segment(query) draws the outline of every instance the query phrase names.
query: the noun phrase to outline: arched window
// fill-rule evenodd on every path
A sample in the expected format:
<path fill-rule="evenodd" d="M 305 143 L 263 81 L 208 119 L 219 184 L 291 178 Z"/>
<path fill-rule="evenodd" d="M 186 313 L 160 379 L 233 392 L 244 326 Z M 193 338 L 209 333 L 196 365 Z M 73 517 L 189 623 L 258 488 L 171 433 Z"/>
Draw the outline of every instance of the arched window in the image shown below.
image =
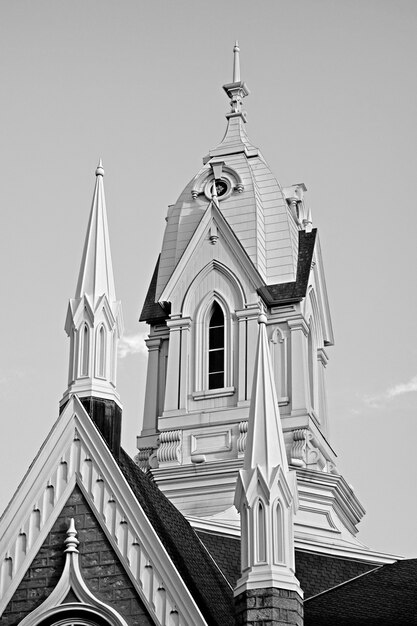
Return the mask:
<path fill-rule="evenodd" d="M 263 503 L 259 500 L 257 508 L 257 563 L 266 562 L 266 524 L 265 509 Z"/>
<path fill-rule="evenodd" d="M 275 512 L 275 562 L 279 564 L 284 562 L 284 519 L 282 506 L 279 500 L 276 505 Z"/>
<path fill-rule="evenodd" d="M 212 308 L 209 324 L 208 359 L 208 389 L 217 389 L 225 386 L 225 321 L 223 311 L 217 302 L 214 302 Z"/>
<path fill-rule="evenodd" d="M 84 324 L 81 334 L 81 376 L 88 376 L 89 362 L 89 330 L 87 324 Z"/>
<path fill-rule="evenodd" d="M 105 370 L 105 364 L 106 342 L 106 336 L 104 328 L 102 324 L 98 332 L 97 351 L 97 376 L 103 378 L 104 378 L 106 373 Z"/>

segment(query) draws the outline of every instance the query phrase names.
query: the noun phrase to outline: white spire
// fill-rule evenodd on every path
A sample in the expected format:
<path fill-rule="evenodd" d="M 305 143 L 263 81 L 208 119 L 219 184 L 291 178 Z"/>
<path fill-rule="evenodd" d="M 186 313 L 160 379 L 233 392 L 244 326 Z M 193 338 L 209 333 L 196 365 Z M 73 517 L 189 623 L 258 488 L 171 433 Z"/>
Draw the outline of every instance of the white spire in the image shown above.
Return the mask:
<path fill-rule="evenodd" d="M 244 463 L 245 470 L 261 467 L 269 478 L 274 467 L 281 466 L 284 473 L 288 473 L 288 466 L 278 404 L 275 384 L 266 330 L 266 316 L 262 314 L 258 317 L 259 332 L 251 400 L 247 442 Z"/>
<path fill-rule="evenodd" d="M 101 158 L 96 170 L 96 182 L 76 291 L 75 298 L 70 300 L 66 320 L 65 329 L 70 339 L 70 355 L 68 387 L 61 401 L 61 406 L 67 401 L 71 393 L 76 393 L 80 398 L 91 397 L 113 400 L 120 404 L 116 388 L 117 351 L 118 341 L 123 331 L 122 313 L 120 303 L 116 299 L 107 220 L 103 181 L 104 171 Z"/>
<path fill-rule="evenodd" d="M 276 588 L 295 592 L 302 598 L 302 592 L 294 571 L 294 543 L 293 514 L 296 504 L 295 472 L 290 472 L 288 466 L 267 337 L 266 328 L 267 317 L 263 313 L 258 317 L 259 331 L 249 418 L 248 433 L 243 469 L 239 472 L 235 496 L 235 505 L 241 516 L 241 577 L 238 581 L 235 591 L 236 597 L 246 590 Z"/>
<path fill-rule="evenodd" d="M 75 298 L 80 298 L 84 295 L 88 295 L 94 305 L 101 296 L 105 294 L 110 301 L 116 301 L 113 272 L 110 249 L 103 179 L 104 171 L 101 158 L 96 170 L 96 182 L 87 232 L 79 275 Z"/>

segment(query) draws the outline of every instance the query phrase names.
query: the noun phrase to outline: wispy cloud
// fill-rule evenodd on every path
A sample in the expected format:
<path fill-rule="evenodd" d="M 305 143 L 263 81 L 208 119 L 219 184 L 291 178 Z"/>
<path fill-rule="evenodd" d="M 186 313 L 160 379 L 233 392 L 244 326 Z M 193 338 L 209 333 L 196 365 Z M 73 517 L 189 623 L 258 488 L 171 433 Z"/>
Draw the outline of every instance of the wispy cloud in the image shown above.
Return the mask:
<path fill-rule="evenodd" d="M 403 383 L 399 383 L 389 388 L 385 391 L 380 394 L 371 396 L 365 396 L 364 400 L 367 405 L 372 408 L 380 408 L 385 405 L 392 399 L 402 395 L 414 392 L 417 392 L 417 374 L 407 382 Z"/>
<path fill-rule="evenodd" d="M 147 332 L 140 332 L 133 335 L 126 335 L 120 340 L 118 349 L 118 353 L 120 358 L 124 358 L 129 355 L 134 354 L 142 354 L 147 355 L 147 350 L 145 340 L 147 336 Z"/>

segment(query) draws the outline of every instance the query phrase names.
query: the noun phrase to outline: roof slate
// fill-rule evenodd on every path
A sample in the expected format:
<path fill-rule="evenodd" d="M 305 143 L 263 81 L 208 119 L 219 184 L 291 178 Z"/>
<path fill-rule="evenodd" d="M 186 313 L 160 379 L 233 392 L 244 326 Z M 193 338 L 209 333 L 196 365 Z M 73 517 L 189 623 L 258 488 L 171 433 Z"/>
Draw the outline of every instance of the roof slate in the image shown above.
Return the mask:
<path fill-rule="evenodd" d="M 258 291 L 268 306 L 273 306 L 301 300 L 306 295 L 316 239 L 317 229 L 313 229 L 309 234 L 303 230 L 299 231 L 299 247 L 297 269 L 296 281 L 278 284 L 274 284 L 261 287 Z"/>
<path fill-rule="evenodd" d="M 169 315 L 170 311 L 170 304 L 168 303 L 163 307 L 162 305 L 155 301 L 158 272 L 160 260 L 160 254 L 159 256 L 151 280 L 139 320 L 140 322 L 144 321 L 150 324 L 154 324 L 163 323 Z"/>
<path fill-rule="evenodd" d="M 268 306 L 275 306 L 301 300 L 306 294 L 316 238 L 317 229 L 313 229 L 309 234 L 303 230 L 299 231 L 299 248 L 296 281 L 278 284 L 265 285 L 257 291 L 262 297 Z M 170 304 L 166 302 L 164 306 L 155 301 L 158 272 L 160 258 L 159 256 L 156 265 L 139 320 L 152 324 L 162 323 L 168 318 L 170 311 Z"/>
<path fill-rule="evenodd" d="M 303 590 L 305 599 L 309 598 L 369 571 L 375 569 L 374 565 L 363 562 L 296 550 L 295 555 L 296 575 Z M 228 537 L 201 531 L 196 532 L 209 551 L 233 588 L 240 576 L 240 539 L 233 537 Z"/>
<path fill-rule="evenodd" d="M 125 451 L 121 449 L 118 464 L 138 501 L 151 523 L 207 622 L 211 626 L 234 626 L 234 614 L 233 591 L 217 565 L 186 519 L 166 497 L 148 475 L 143 473 Z"/>
<path fill-rule="evenodd" d="M 309 599 L 304 603 L 305 621 L 305 626 L 355 626 L 386 626 L 390 625 L 403 626 L 417 625 L 417 559 L 408 559 L 385 565 L 360 576 L 328 591 Z"/>

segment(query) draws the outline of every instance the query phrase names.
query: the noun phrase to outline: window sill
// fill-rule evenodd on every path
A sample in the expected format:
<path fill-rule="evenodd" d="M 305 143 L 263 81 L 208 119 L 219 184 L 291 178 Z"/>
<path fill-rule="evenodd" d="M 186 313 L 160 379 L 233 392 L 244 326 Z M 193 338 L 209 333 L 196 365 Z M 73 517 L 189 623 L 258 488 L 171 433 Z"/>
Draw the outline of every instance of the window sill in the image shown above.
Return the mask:
<path fill-rule="evenodd" d="M 192 395 L 193 400 L 202 400 L 215 398 L 234 395 L 235 391 L 235 387 L 225 387 L 223 388 L 193 392 Z"/>

